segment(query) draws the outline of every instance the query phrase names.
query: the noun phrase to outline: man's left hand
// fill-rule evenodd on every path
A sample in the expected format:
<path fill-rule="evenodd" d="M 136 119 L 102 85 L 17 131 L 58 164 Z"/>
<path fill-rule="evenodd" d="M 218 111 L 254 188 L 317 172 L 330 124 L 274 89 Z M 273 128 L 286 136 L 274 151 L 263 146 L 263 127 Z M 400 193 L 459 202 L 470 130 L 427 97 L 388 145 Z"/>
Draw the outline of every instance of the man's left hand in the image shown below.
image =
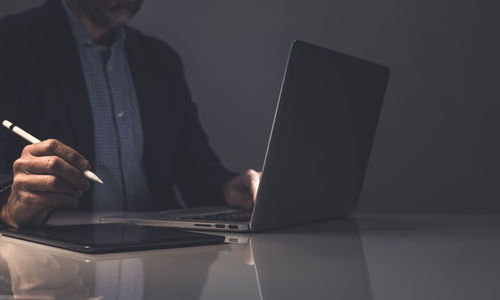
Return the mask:
<path fill-rule="evenodd" d="M 226 183 L 224 185 L 223 190 L 224 194 L 227 204 L 231 207 L 235 207 L 245 209 L 251 209 L 255 202 L 258 188 L 262 172 L 258 172 L 252 169 L 250 169 L 231 179 Z"/>

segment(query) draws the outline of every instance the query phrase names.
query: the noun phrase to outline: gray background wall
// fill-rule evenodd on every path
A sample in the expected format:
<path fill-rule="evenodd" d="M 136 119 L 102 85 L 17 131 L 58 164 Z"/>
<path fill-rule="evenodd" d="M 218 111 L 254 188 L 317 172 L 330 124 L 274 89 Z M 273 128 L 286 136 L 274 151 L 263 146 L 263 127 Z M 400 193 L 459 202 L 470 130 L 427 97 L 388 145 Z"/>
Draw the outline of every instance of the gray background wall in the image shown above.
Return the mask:
<path fill-rule="evenodd" d="M 233 169 L 260 168 L 262 162 L 290 42 L 294 39 L 301 39 L 390 66 L 392 71 L 359 210 L 359 212 L 500 213 L 500 90 L 499 1 L 429 0 L 420 1 L 382 0 L 272 0 L 260 1 L 219 0 L 209 1 L 177 0 L 162 1 L 146 0 L 142 10 L 132 24 L 146 33 L 160 37 L 178 50 L 183 57 L 192 93 L 200 108 L 202 122 L 208 132 L 213 146 L 227 165 Z M 1 0 L 0 15 L 16 12 L 41 3 L 37 1 Z"/>

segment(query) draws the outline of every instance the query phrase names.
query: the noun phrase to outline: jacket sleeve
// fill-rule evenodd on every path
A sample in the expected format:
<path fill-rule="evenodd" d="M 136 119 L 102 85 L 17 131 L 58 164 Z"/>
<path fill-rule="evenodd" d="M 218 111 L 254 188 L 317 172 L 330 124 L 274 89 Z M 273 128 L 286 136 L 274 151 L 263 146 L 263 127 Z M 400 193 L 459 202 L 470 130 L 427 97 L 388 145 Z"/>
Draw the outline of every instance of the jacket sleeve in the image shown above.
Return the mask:
<path fill-rule="evenodd" d="M 222 191 L 222 187 L 224 183 L 238 174 L 226 169 L 221 163 L 218 157 L 209 144 L 208 138 L 200 123 L 197 107 L 191 98 L 187 84 L 184 75 L 180 76 L 177 88 L 181 88 L 181 93 L 184 94 L 183 101 L 179 104 L 183 119 L 182 130 L 183 142 L 177 150 L 174 166 L 174 175 L 177 186 L 184 200 L 188 206 L 200 206 L 209 204 L 214 205 L 224 205 L 226 204 Z"/>
<path fill-rule="evenodd" d="M 23 79 L 26 75 L 23 71 L 27 63 L 27 51 L 24 27 L 18 25 L 15 18 L 5 17 L 0 20 L 0 122 L 4 120 L 12 121 L 14 124 L 19 123 L 23 124 L 27 121 L 25 112 L 26 102 L 23 96 L 25 89 L 23 85 Z M 19 157 L 26 143 L 21 139 L 0 125 L 0 191 L 12 182 L 12 165 L 15 159 Z M 10 193 L 7 189 L 5 192 Z"/>
<path fill-rule="evenodd" d="M 9 40 L 5 30 L 3 30 L 3 22 L 0 20 L 0 103 L 1 107 L 0 114 L 0 121 L 11 118 L 12 116 L 14 104 L 13 104 L 17 99 L 15 91 L 16 89 L 16 85 L 12 78 L 17 76 L 13 73 L 8 58 L 9 54 L 6 49 L 5 42 Z M 3 200 L 7 196 L 10 191 L 6 188 L 12 181 L 12 159 L 9 154 L 9 150 L 12 146 L 12 137 L 8 136 L 11 134 L 2 125 L 0 128 L 0 200 Z"/>

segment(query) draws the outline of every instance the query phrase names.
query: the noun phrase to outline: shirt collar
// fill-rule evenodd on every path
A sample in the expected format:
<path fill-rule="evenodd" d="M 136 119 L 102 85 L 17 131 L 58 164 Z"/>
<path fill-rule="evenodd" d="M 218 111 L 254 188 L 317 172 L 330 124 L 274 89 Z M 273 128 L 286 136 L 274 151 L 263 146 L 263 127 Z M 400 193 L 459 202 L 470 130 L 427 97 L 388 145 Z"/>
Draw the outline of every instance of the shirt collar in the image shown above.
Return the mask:
<path fill-rule="evenodd" d="M 92 46 L 97 46 L 91 39 L 88 34 L 83 27 L 80 21 L 69 7 L 67 4 L 66 0 L 61 0 L 62 4 L 67 15 L 77 46 L 80 48 Z M 123 47 L 124 42 L 125 38 L 125 29 L 121 25 L 111 47 L 112 48 L 119 47 Z"/>

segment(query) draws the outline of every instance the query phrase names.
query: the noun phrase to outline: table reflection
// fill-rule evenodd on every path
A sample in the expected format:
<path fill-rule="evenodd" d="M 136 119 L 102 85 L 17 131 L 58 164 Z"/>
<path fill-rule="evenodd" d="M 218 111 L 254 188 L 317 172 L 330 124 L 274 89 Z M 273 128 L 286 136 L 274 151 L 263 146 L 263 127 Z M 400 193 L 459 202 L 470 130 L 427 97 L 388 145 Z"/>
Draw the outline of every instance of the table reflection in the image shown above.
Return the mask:
<path fill-rule="evenodd" d="M 0 293 L 8 296 L 0 298 L 49 299 L 273 299 L 497 299 L 499 294 L 500 264 L 498 257 L 500 250 L 500 216 L 451 216 L 367 215 L 351 219 L 337 220 L 253 234 L 225 234 L 230 244 L 112 254 L 86 255 L 5 237 L 0 237 Z"/>
<path fill-rule="evenodd" d="M 356 221 L 352 219 L 345 219 L 334 222 L 330 222 L 321 227 L 314 225 L 293 228 L 268 234 L 253 234 L 250 240 L 250 247 L 252 255 L 261 299 L 372 299 L 372 296 L 364 253 Z"/>
<path fill-rule="evenodd" d="M 351 218 L 318 225 L 311 225 L 255 234 L 244 234 L 237 238 L 229 233 L 228 237 L 240 243 L 220 245 L 111 254 L 89 255 L 49 247 L 5 237 L 0 238 L 0 255 L 4 263 L 0 270 L 0 279 L 5 278 L 7 290 L 15 297 L 34 299 L 310 299 L 372 299 L 364 253 L 356 221 Z"/>

